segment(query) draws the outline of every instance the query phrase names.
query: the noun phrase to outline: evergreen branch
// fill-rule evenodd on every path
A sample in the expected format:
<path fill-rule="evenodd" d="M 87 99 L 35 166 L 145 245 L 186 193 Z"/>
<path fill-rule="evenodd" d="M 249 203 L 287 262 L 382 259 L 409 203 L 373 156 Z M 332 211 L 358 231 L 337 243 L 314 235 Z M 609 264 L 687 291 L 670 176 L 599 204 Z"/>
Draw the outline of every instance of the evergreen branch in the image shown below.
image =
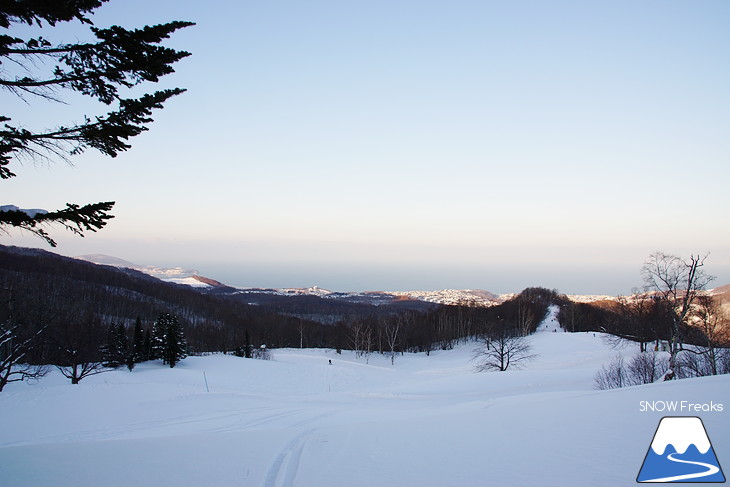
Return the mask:
<path fill-rule="evenodd" d="M 67 68 L 66 70 L 57 65 L 53 72 L 53 77 L 46 79 L 36 79 L 28 76 L 14 79 L 0 79 L 0 86 L 17 89 L 62 86 L 95 98 L 108 105 L 118 98 L 117 86 L 131 87 L 146 81 L 157 82 L 161 76 L 174 72 L 172 64 L 190 55 L 190 53 L 156 45 L 178 29 L 194 25 L 192 22 L 175 21 L 170 23 L 129 30 L 116 26 L 106 29 L 91 28 L 100 42 L 95 44 L 63 45 L 51 48 L 44 38 L 32 39 L 25 43 L 25 49 L 11 49 L 0 44 L 0 56 L 5 57 L 15 54 L 27 56 L 36 55 L 56 55 L 63 54 L 59 59 Z M 5 43 L 20 40 L 8 38 Z"/>
<path fill-rule="evenodd" d="M 59 224 L 81 237 L 85 231 L 95 232 L 105 226 L 108 220 L 114 217 L 108 213 L 112 208 L 115 202 L 103 202 L 93 204 L 88 204 L 82 207 L 78 205 L 67 203 L 66 208 L 52 212 L 35 211 L 31 212 L 18 209 L 10 209 L 0 210 L 0 228 L 11 226 L 25 230 L 45 240 L 52 247 L 56 247 L 56 243 L 40 225 L 47 224 Z"/>
<path fill-rule="evenodd" d="M 17 156 L 41 159 L 57 156 L 63 159 L 92 147 L 112 157 L 129 148 L 128 139 L 147 130 L 153 109 L 161 109 L 166 99 L 186 91 L 178 88 L 159 91 L 134 99 L 123 99 L 118 92 L 120 88 L 130 88 L 146 81 L 157 82 L 161 76 L 175 72 L 171 65 L 191 54 L 160 46 L 160 42 L 179 29 L 195 25 L 191 22 L 175 22 L 129 30 L 114 25 L 107 29 L 89 28 L 99 42 L 55 45 L 42 37 L 23 39 L 8 35 L 0 34 L 0 62 L 14 63 L 22 72 L 12 79 L 13 75 L 0 76 L 0 86 L 21 97 L 27 92 L 57 102 L 54 88 L 63 88 L 89 96 L 107 105 L 118 102 L 118 109 L 92 119 L 86 116 L 84 123 L 61 126 L 42 132 L 33 132 L 22 127 L 9 125 L 10 117 L 0 116 L 0 180 L 15 177 L 9 168 L 12 158 Z M 16 206 L 0 207 L 0 233 L 11 227 L 23 229 L 41 237 L 53 247 L 56 243 L 41 226 L 48 224 L 58 224 L 79 235 L 100 229 L 113 217 L 109 212 L 115 203 L 106 202 L 82 206 L 68 203 L 65 209 L 52 212 L 19 210 Z M 77 20 L 84 24 L 93 25 L 88 15 L 108 0 L 0 0 L 0 27 L 7 28 L 16 23 L 41 26 Z M 38 74 L 37 65 L 49 59 L 57 63 L 50 74 Z"/>
<path fill-rule="evenodd" d="M 83 23 L 92 24 L 86 15 L 109 0 L 59 0 L 47 1 L 39 0 L 23 1 L 3 0 L 0 4 L 0 27 L 8 28 L 13 21 L 31 25 L 35 23 L 40 25 L 43 20 L 53 27 L 56 23 L 70 21 L 76 19 Z"/>
<path fill-rule="evenodd" d="M 120 153 L 132 147 L 125 141 L 149 129 L 144 125 L 153 121 L 151 115 L 153 110 L 163 108 L 163 103 L 172 97 L 185 92 L 180 88 L 159 91 L 152 94 L 148 94 L 138 99 L 126 99 L 119 102 L 119 110 L 111 112 L 103 117 L 97 117 L 95 122 L 87 119 L 86 123 L 69 127 L 59 127 L 51 132 L 35 133 L 6 124 L 0 131 L 0 178 L 7 179 L 15 175 L 6 168 L 10 161 L 10 155 L 15 152 L 33 152 L 34 157 L 40 155 L 33 151 L 32 145 L 64 158 L 64 151 L 60 149 L 65 143 L 73 144 L 68 153 L 77 154 L 90 147 L 114 158 Z M 0 117 L 0 121 L 9 119 Z"/>

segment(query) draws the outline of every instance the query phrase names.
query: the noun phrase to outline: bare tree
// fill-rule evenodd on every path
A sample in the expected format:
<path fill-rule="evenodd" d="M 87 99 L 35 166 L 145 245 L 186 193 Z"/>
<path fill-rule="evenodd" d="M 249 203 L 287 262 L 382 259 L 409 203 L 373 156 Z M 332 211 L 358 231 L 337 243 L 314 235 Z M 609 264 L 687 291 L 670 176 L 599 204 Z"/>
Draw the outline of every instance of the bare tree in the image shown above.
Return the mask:
<path fill-rule="evenodd" d="M 629 385 L 627 375 L 626 369 L 624 364 L 623 357 L 619 356 L 607 365 L 603 365 L 601 369 L 594 378 L 594 385 L 596 389 L 602 390 L 620 388 Z"/>
<path fill-rule="evenodd" d="M 712 296 L 702 295 L 697 298 L 691 323 L 692 327 L 690 331 L 694 334 L 693 341 L 696 345 L 692 347 L 687 347 L 682 351 L 681 366 L 690 370 L 693 375 L 698 376 L 716 375 L 722 372 L 722 364 L 724 357 L 728 352 L 727 348 L 730 343 L 730 320 L 722 308 Z"/>
<path fill-rule="evenodd" d="M 361 336 L 363 341 L 361 348 L 362 353 L 366 356 L 366 364 L 369 363 L 369 357 L 371 353 L 373 341 L 372 342 L 373 335 L 373 331 L 371 326 L 368 323 L 364 328 L 363 332 Z"/>
<path fill-rule="evenodd" d="M 356 354 L 356 357 L 360 357 L 362 353 L 361 351 L 362 341 L 362 337 L 364 330 L 364 323 L 360 320 L 355 319 L 348 323 L 348 339 L 352 347 Z"/>
<path fill-rule="evenodd" d="M 693 304 L 707 284 L 715 278 L 704 272 L 703 268 L 707 255 L 691 255 L 686 261 L 677 256 L 658 251 L 650 255 L 642 268 L 642 273 L 647 291 L 653 293 L 666 304 L 668 319 L 671 325 L 670 356 L 670 369 L 675 370 L 677 365 L 677 358 L 682 340 L 681 333 L 682 327 L 686 326 Z"/>
<path fill-rule="evenodd" d="M 398 343 L 398 337 L 402 319 L 406 319 L 404 315 L 399 315 L 391 319 L 386 319 L 383 323 L 383 329 L 391 360 L 391 365 L 394 365 L 395 356 L 396 354 L 395 350 Z"/>
<path fill-rule="evenodd" d="M 56 331 L 55 341 L 57 345 L 57 356 L 53 363 L 65 377 L 71 380 L 71 384 L 78 384 L 83 378 L 101 373 L 107 370 L 104 366 L 100 346 L 104 338 L 104 331 L 100 323 L 89 315 L 75 320 L 66 321 Z"/>
<path fill-rule="evenodd" d="M 616 302 L 616 306 L 619 322 L 615 328 L 607 326 L 608 332 L 619 337 L 638 342 L 640 347 L 640 353 L 648 350 L 647 343 L 656 341 L 658 346 L 658 341 L 667 325 L 666 320 L 666 303 L 662 302 L 655 293 L 648 293 L 635 289 L 630 297 L 619 296 Z"/>
<path fill-rule="evenodd" d="M 37 379 L 47 374 L 48 368 L 44 366 L 31 365 L 24 362 L 27 354 L 38 340 L 44 330 L 44 327 L 30 333 L 23 333 L 23 329 L 19 324 L 8 321 L 0 325 L 0 393 L 7 383 L 28 380 Z"/>
<path fill-rule="evenodd" d="M 655 382 L 663 377 L 668 365 L 666 353 L 662 352 L 643 352 L 636 355 L 629 363 L 627 369 L 629 380 L 629 385 L 649 384 Z"/>
<path fill-rule="evenodd" d="M 521 330 L 509 326 L 503 321 L 490 327 L 489 331 L 480 341 L 480 346 L 474 350 L 473 358 L 479 361 L 475 367 L 476 371 L 480 372 L 492 370 L 504 371 L 511 367 L 517 368 L 536 357 L 532 352 L 528 337 L 522 336 Z"/>
<path fill-rule="evenodd" d="M 620 354 L 611 362 L 603 366 L 594 377 L 594 385 L 596 389 L 606 390 L 637 385 L 653 383 L 662 378 L 668 365 L 668 361 L 664 353 L 650 352 L 642 352 L 634 356 L 627 365 Z"/>
<path fill-rule="evenodd" d="M 304 337 L 304 333 L 305 329 L 304 328 L 304 324 L 302 318 L 299 318 L 298 328 L 299 336 L 299 348 L 301 349 L 305 348 L 303 347 Z"/>
<path fill-rule="evenodd" d="M 533 329 L 533 325 L 535 324 L 535 315 L 531 308 L 527 304 L 524 300 L 520 299 L 518 303 L 517 310 L 517 323 L 520 330 L 522 336 L 528 336 Z"/>

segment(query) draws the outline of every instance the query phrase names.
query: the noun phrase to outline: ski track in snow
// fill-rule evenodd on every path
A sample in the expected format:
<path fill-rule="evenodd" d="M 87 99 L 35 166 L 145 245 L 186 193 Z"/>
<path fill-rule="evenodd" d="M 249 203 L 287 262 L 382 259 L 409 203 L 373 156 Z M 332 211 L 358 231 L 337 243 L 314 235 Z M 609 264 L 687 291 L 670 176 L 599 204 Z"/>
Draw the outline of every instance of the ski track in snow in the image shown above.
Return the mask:
<path fill-rule="evenodd" d="M 263 487 L 293 487 L 294 483 L 299 467 L 303 451 L 310 436 L 313 434 L 314 430 L 309 430 L 299 435 L 292 440 L 281 450 L 276 458 L 269 468 L 265 476 Z"/>

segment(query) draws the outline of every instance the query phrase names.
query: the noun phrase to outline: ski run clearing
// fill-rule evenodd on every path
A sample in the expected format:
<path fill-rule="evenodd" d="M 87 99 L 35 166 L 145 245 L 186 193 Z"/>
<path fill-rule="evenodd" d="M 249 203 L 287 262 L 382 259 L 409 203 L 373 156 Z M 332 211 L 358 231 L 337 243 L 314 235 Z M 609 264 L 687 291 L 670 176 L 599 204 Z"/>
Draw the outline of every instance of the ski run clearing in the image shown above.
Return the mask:
<path fill-rule="evenodd" d="M 393 366 L 383 354 L 356 358 L 353 352 L 318 349 L 273 349 L 270 362 L 220 355 L 189 357 L 172 370 L 156 361 L 139 365 L 133 372 L 121 369 L 86 378 L 78 385 L 70 385 L 56 370 L 35 384 L 11 383 L 0 395 L 0 485 L 11 487 L 216 486 L 267 487 L 284 486 L 343 487 L 372 486 L 632 486 L 662 416 L 701 416 L 721 465 L 730 465 L 730 433 L 727 416 L 730 405 L 730 376 L 682 380 L 608 391 L 595 391 L 592 380 L 599 368 L 620 353 L 628 357 L 639 350 L 636 344 L 617 350 L 607 345 L 600 334 L 552 332 L 552 322 L 544 328 L 530 338 L 536 358 L 519 371 L 475 373 L 471 354 L 477 343 L 459 345 L 451 350 L 397 356 Z M 656 401 L 660 404 L 724 404 L 723 411 L 647 411 L 645 405 Z"/>

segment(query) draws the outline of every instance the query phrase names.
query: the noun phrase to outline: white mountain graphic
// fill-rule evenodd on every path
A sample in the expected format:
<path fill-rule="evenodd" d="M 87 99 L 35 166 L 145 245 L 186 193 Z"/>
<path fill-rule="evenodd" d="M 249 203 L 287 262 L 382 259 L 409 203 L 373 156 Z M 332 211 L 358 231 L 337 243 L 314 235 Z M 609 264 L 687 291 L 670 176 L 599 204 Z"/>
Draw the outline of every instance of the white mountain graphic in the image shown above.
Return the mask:
<path fill-rule="evenodd" d="M 705 454 L 711 448 L 711 444 L 699 417 L 665 417 L 661 421 L 651 445 L 651 447 L 656 454 L 663 455 L 667 446 L 671 443 L 679 454 L 684 454 L 690 445 L 694 444 L 701 454 Z"/>

